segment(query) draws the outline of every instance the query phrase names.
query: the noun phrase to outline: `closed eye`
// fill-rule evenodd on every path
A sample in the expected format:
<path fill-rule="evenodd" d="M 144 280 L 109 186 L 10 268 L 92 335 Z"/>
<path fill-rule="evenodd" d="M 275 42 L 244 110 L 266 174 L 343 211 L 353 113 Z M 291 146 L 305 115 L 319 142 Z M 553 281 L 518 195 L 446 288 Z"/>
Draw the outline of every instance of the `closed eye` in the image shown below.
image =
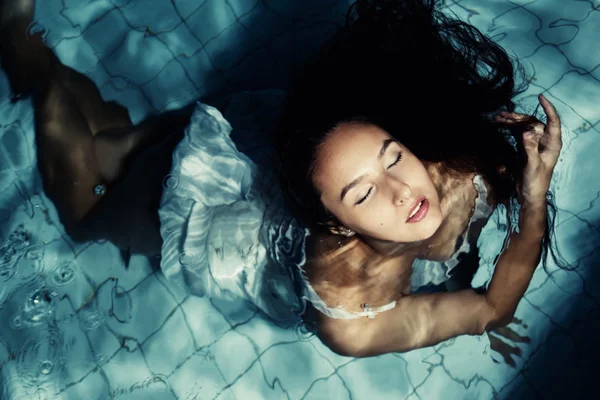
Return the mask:
<path fill-rule="evenodd" d="M 398 153 L 398 157 L 397 158 L 393 163 L 388 166 L 388 170 L 389 169 L 396 165 L 401 161 L 402 157 L 402 153 Z"/>
<path fill-rule="evenodd" d="M 357 205 L 362 204 L 370 195 L 373 189 L 373 187 L 371 187 L 368 191 L 366 195 L 360 199 L 355 203 Z"/>

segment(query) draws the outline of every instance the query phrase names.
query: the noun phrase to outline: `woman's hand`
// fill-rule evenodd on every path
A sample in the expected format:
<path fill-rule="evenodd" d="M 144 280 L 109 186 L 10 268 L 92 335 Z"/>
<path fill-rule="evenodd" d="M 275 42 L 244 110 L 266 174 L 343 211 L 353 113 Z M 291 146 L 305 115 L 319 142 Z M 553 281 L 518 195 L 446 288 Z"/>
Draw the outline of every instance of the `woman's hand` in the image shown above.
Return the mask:
<path fill-rule="evenodd" d="M 545 204 L 545 195 L 549 188 L 553 171 L 558 159 L 562 145 L 560 119 L 554 107 L 544 96 L 540 94 L 539 101 L 547 117 L 547 124 L 545 125 L 534 117 L 517 113 L 503 112 L 495 117 L 497 122 L 515 127 L 525 123 L 529 125 L 523 135 L 523 144 L 526 155 L 526 162 L 520 187 L 518 188 L 520 204 Z"/>

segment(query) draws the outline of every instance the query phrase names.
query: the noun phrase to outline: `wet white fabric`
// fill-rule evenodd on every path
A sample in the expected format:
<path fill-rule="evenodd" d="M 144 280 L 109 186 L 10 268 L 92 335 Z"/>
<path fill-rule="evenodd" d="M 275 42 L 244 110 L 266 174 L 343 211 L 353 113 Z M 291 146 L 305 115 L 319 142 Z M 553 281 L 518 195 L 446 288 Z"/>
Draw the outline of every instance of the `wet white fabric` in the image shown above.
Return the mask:
<path fill-rule="evenodd" d="M 198 102 L 184 138 L 174 151 L 172 171 L 167 179 L 159 212 L 163 241 L 161 268 L 165 275 L 196 295 L 205 296 L 224 295 L 248 300 L 275 320 L 292 319 L 303 313 L 306 299 L 318 310 L 329 317 L 339 319 L 370 318 L 395 307 L 395 301 L 378 308 L 364 307 L 363 312 L 349 312 L 341 308 L 329 307 L 317 294 L 300 272 L 305 260 L 305 238 L 309 231 L 300 227 L 290 213 L 286 211 L 279 183 L 273 173 L 273 152 L 264 132 L 282 103 L 285 94 L 281 91 L 264 91 L 255 93 L 245 92 L 234 96 L 229 100 L 226 112 L 236 126 L 235 143 L 232 137 L 232 125 L 216 108 Z M 445 263 L 422 260 L 415 260 L 411 282 L 412 290 L 431 284 L 437 285 L 449 278 L 449 273 L 458 264 L 460 255 L 471 250 L 468 241 L 464 241 L 458 251 Z M 487 189 L 481 177 L 475 176 L 473 183 L 478 192 L 473 214 L 467 229 L 478 219 L 488 217 L 493 209 L 487 204 Z"/>
<path fill-rule="evenodd" d="M 174 152 L 172 169 L 166 183 L 159 212 L 163 241 L 161 268 L 166 277 L 179 283 L 194 294 L 211 297 L 219 296 L 248 300 L 274 320 L 293 320 L 304 311 L 304 305 L 295 288 L 294 270 L 304 263 L 304 241 L 307 231 L 299 226 L 285 208 L 277 179 L 268 166 L 270 158 L 267 144 L 252 131 L 260 128 L 254 124 L 259 117 L 255 115 L 249 120 L 243 118 L 250 113 L 260 114 L 255 104 L 269 104 L 276 108 L 281 102 L 280 92 L 265 92 L 254 95 L 245 93 L 233 98 L 228 107 L 240 127 L 241 146 L 259 162 L 260 166 L 237 148 L 230 136 L 233 128 L 217 109 L 198 102 L 184 138 Z M 250 101 L 255 105 L 249 109 Z"/>
<path fill-rule="evenodd" d="M 363 317 L 374 318 L 380 313 L 393 309 L 397 305 L 395 300 L 383 306 L 375 308 L 371 308 L 366 303 L 362 312 L 350 312 L 344 309 L 342 306 L 338 307 L 329 307 L 320 297 L 312 287 L 308 281 L 304 279 L 304 289 L 303 298 L 311 302 L 313 307 L 328 317 L 336 319 L 355 319 Z"/>

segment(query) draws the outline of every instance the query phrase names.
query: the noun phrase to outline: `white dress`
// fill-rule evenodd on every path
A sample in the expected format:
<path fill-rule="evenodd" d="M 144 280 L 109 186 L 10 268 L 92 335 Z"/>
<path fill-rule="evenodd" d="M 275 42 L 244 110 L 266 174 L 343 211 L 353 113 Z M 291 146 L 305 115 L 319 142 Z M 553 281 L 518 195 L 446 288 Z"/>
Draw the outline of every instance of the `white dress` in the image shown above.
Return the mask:
<path fill-rule="evenodd" d="M 294 271 L 305 262 L 304 245 L 306 230 L 300 227 L 285 207 L 280 186 L 272 170 L 272 151 L 265 138 L 264 129 L 273 125 L 274 116 L 279 113 L 283 98 L 283 92 L 269 91 L 256 94 L 244 93 L 234 96 L 228 105 L 226 114 L 237 130 L 233 135 L 231 125 L 217 109 L 198 102 L 183 140 L 175 148 L 171 173 L 166 179 L 159 213 L 163 243 L 161 258 L 161 269 L 166 277 L 175 281 L 195 295 L 249 300 L 270 317 L 277 320 L 296 319 L 304 310 L 304 302 L 298 295 L 297 276 Z M 231 136 L 239 137 L 235 144 Z"/>
<path fill-rule="evenodd" d="M 166 179 L 159 213 L 163 243 L 161 261 L 161 268 L 165 276 L 197 295 L 250 301 L 271 318 L 279 321 L 296 320 L 304 312 L 307 299 L 324 312 L 330 309 L 319 298 L 302 276 L 301 268 L 305 261 L 305 241 L 308 231 L 300 226 L 285 206 L 280 185 L 274 172 L 275 160 L 273 150 L 266 137 L 281 109 L 284 93 L 280 91 L 243 92 L 232 97 L 223 116 L 216 108 L 198 102 L 183 139 L 174 150 L 172 172 Z M 448 278 L 448 273 L 456 265 L 452 260 L 446 264 L 416 260 L 412 280 L 413 291 L 428 284 L 439 284 Z M 480 194 L 472 220 L 490 213 L 485 200 L 485 185 L 477 178 L 474 182 Z M 334 313 L 348 319 L 347 313 Z"/>

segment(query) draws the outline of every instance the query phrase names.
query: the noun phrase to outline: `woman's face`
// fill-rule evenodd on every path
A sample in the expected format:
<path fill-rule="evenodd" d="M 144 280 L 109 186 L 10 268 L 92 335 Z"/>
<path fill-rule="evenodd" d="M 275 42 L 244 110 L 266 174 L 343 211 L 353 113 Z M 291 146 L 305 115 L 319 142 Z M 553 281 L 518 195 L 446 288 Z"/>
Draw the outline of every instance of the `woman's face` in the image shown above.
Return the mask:
<path fill-rule="evenodd" d="M 442 223 L 442 214 L 436 189 L 422 162 L 384 130 L 374 125 L 360 122 L 352 122 L 340 126 L 331 133 L 317 153 L 316 166 L 313 176 L 313 182 L 320 191 L 322 203 L 344 226 L 365 237 L 379 240 L 406 243 L 424 240 L 432 236 Z"/>

